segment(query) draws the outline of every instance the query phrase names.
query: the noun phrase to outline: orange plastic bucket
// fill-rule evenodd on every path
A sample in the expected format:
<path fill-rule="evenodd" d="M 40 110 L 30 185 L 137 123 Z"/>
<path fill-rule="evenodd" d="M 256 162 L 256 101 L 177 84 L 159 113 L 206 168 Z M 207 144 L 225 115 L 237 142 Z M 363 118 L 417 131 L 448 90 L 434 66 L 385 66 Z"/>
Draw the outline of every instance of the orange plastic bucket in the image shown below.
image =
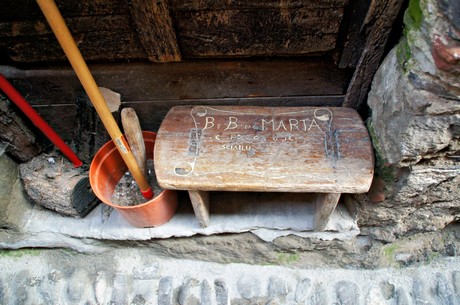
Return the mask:
<path fill-rule="evenodd" d="M 109 141 L 95 155 L 90 166 L 89 178 L 91 187 L 95 194 L 101 201 L 117 210 L 127 220 L 133 225 L 137 227 L 153 227 L 162 225 L 171 219 L 175 213 L 177 208 L 178 202 L 177 192 L 172 190 L 164 190 L 158 195 L 152 199 L 142 204 L 131 206 L 123 206 L 117 205 L 111 202 L 111 197 L 118 182 L 128 169 L 117 149 L 113 141 Z M 143 131 L 144 140 L 148 159 L 153 159 L 153 155 L 156 133 L 153 132 Z"/>

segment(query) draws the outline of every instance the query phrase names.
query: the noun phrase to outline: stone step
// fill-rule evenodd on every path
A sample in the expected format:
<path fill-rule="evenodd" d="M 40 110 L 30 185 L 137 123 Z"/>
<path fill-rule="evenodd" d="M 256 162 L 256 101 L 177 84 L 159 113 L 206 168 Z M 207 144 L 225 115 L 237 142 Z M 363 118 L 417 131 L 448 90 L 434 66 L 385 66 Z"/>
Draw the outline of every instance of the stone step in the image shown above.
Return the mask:
<path fill-rule="evenodd" d="M 169 222 L 156 228 L 137 228 L 132 225 L 117 211 L 102 202 L 84 218 L 77 218 L 65 216 L 32 203 L 26 196 L 17 172 L 17 165 L 4 154 L 0 158 L 0 165 L 7 170 L 0 173 L 0 185 L 5 187 L 0 190 L 0 214 L 2 225 L 23 236 L 19 243 L 9 240 L 0 239 L 0 247 L 7 248 L 32 247 L 61 247 L 64 239 L 67 246 L 78 251 L 88 251 L 85 247 L 97 240 L 129 240 L 136 241 L 177 237 L 187 237 L 197 235 L 211 235 L 229 233 L 251 232 L 263 240 L 269 242 L 280 236 L 295 235 L 306 238 L 311 237 L 327 240 L 348 240 L 357 236 L 360 232 L 356 221 L 341 202 L 332 215 L 325 232 L 314 232 L 314 196 L 310 194 L 282 193 L 225 193 L 213 192 L 213 203 L 211 207 L 213 214 L 213 222 L 208 228 L 201 228 L 197 222 L 186 193 L 182 194 L 177 212 Z"/>
<path fill-rule="evenodd" d="M 347 269 L 301 269 L 277 266 L 259 266 L 243 264 L 221 264 L 196 261 L 161 258 L 153 254 L 151 250 L 135 248 L 131 248 L 90 255 L 61 250 L 28 250 L 2 251 L 0 257 L 0 304 L 153 304 L 166 305 L 179 304 L 183 305 L 202 304 L 218 305 L 235 304 L 345 304 L 355 305 L 368 304 L 392 304 L 396 305 L 425 304 L 453 305 L 460 304 L 460 258 L 443 259 L 428 265 L 398 269 L 355 270 Z"/>

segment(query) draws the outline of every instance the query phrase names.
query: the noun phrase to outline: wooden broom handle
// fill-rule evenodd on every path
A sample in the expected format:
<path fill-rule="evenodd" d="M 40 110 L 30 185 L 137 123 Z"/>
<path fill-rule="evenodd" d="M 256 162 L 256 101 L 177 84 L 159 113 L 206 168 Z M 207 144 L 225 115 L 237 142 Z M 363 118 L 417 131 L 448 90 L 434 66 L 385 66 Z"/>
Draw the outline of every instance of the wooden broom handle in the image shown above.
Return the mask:
<path fill-rule="evenodd" d="M 114 142 L 123 159 L 145 198 L 150 200 L 153 196 L 153 193 L 148 182 L 142 173 L 113 116 L 108 107 L 104 98 L 101 93 L 84 60 L 54 1 L 55 0 L 36 0 L 49 24 L 72 66 L 76 74 L 84 88 L 111 138 Z"/>

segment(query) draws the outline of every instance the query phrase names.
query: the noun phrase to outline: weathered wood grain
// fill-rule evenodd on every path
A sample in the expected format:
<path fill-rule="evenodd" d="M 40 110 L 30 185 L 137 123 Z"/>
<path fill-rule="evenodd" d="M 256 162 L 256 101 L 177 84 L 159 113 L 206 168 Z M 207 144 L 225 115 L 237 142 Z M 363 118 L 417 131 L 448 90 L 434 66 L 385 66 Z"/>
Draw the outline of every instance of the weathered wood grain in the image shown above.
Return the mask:
<path fill-rule="evenodd" d="M 180 61 L 182 57 L 271 56 L 326 55 L 335 48 L 340 26 L 348 0 L 298 1 L 172 1 L 170 5 L 168 1 L 137 0 L 101 0 L 97 1 L 70 1 L 57 3 L 86 60 L 148 59 L 155 62 Z M 7 0 L 4 10 L 13 14 L 0 19 L 0 48 L 4 48 L 11 60 L 19 62 L 35 62 L 64 61 L 65 57 L 54 40 L 37 6 L 21 0 L 17 3 Z"/>
<path fill-rule="evenodd" d="M 106 31 L 121 32 L 128 30 L 131 31 L 129 24 L 131 21 L 129 15 L 112 15 L 110 16 L 82 16 L 70 18 L 66 18 L 66 23 L 73 35 L 75 34 Z M 35 36 L 53 34 L 51 29 L 46 22 L 46 20 L 39 19 L 35 20 L 23 20 L 7 22 L 0 22 L 0 32 L 3 37 L 14 37 Z"/>
<path fill-rule="evenodd" d="M 372 0 L 356 0 L 351 2 L 347 8 L 342 25 L 342 29 L 338 38 L 337 47 L 337 51 L 339 54 L 338 66 L 341 68 L 354 68 L 357 64 L 365 46 L 365 42 L 367 37 L 367 32 L 363 30 L 363 25 L 369 9 Z"/>
<path fill-rule="evenodd" d="M 137 113 L 144 130 L 157 130 L 164 116 L 171 107 L 177 105 L 237 105 L 282 106 L 315 106 L 319 105 L 340 106 L 347 86 L 348 72 L 335 67 L 331 60 L 315 59 L 231 60 L 209 60 L 164 64 L 139 63 L 102 65 L 90 65 L 90 69 L 98 84 L 121 94 L 123 107 L 132 107 Z M 2 66 L 0 71 L 44 118 L 67 141 L 80 139 L 83 129 L 87 128 L 88 137 L 98 132 L 97 116 L 92 108 L 74 72 L 69 68 L 58 68 L 54 67 L 36 70 L 19 70 Z M 94 147 L 99 147 L 99 140 L 82 140 Z M 99 134 L 99 139 L 106 139 L 105 134 Z"/>
<path fill-rule="evenodd" d="M 366 128 L 355 110 L 344 108 L 305 107 L 291 108 L 282 107 L 196 106 L 179 106 L 171 109 L 165 118 L 158 132 L 155 148 L 155 168 L 158 181 L 163 188 L 172 189 L 214 191 L 218 190 L 231 191 L 319 192 L 324 193 L 362 193 L 368 190 L 372 181 L 374 164 L 372 146 Z"/>
<path fill-rule="evenodd" d="M 147 172 L 147 159 L 144 140 L 143 136 L 142 131 L 138 117 L 136 113 L 133 108 L 126 107 L 121 110 L 121 120 L 123 128 L 123 132 L 127 139 L 129 146 L 144 177 L 148 177 Z"/>
<path fill-rule="evenodd" d="M 110 60 L 130 58 L 146 58 L 146 54 L 134 30 L 131 25 L 131 20 L 129 15 L 112 15 L 108 16 L 89 16 L 66 18 L 66 22 L 79 48 L 86 60 Z M 63 51 L 45 20 L 39 19 L 37 20 L 32 20 L 5 22 L 0 23 L 0 47 L 5 49 L 11 60 L 19 62 L 67 61 Z"/>
<path fill-rule="evenodd" d="M 157 101 L 205 99 L 264 98 L 299 98 L 307 96 L 340 96 L 346 92 L 349 71 L 336 68 L 331 60 L 323 58 L 307 58 L 305 59 L 238 60 L 206 60 L 186 61 L 179 63 L 159 64 L 139 63 L 103 65 L 90 65 L 90 69 L 98 85 L 111 89 L 121 94 L 123 102 Z M 72 103 L 82 90 L 79 82 L 71 68 L 52 68 L 33 70 L 18 70 L 0 66 L 0 72 L 10 80 L 19 92 L 30 97 L 30 103 L 35 105 L 64 104 Z"/>
<path fill-rule="evenodd" d="M 295 55 L 316 54 L 330 51 L 335 48 L 338 33 L 343 14 L 343 8 L 325 9 L 311 9 L 307 8 L 285 9 L 269 9 L 237 10 L 233 9 L 209 11 L 176 11 L 172 13 L 177 32 L 179 44 L 185 57 L 260 56 Z"/>
<path fill-rule="evenodd" d="M 173 62 L 181 60 L 180 50 L 179 49 L 173 24 L 170 15 L 168 2 L 164 0 L 163 1 L 145 0 L 131 0 L 130 7 L 131 15 L 138 34 L 145 51 L 150 61 L 157 62 Z"/>
<path fill-rule="evenodd" d="M 28 161 L 39 154 L 42 150 L 43 147 L 38 143 L 36 136 L 29 126 L 33 124 L 25 122 L 22 117 L 18 115 L 19 110 L 12 105 L 4 95 L 0 91 L 0 141 L 8 143 L 6 150 L 14 159 L 20 162 Z"/>
<path fill-rule="evenodd" d="M 368 32 L 363 51 L 356 66 L 347 91 L 346 97 L 344 102 L 344 106 L 360 110 L 365 103 L 371 84 L 374 75 L 383 59 L 387 45 L 387 42 L 393 25 L 399 13 L 404 2 L 403 0 L 374 0 L 362 26 L 362 31 Z"/>
<path fill-rule="evenodd" d="M 197 191 L 191 190 L 190 189 L 189 194 L 193 208 L 195 214 L 200 226 L 204 228 L 208 226 L 209 224 L 209 192 L 203 191 Z"/>
<path fill-rule="evenodd" d="M 350 0 L 317 0 L 313 1 L 297 0 L 268 0 L 264 1 L 244 0 L 170 0 L 171 9 L 176 11 L 183 10 L 191 11 L 192 10 L 213 10 L 236 9 L 269 9 L 282 8 L 286 9 L 293 8 L 315 8 L 319 9 L 341 7 L 345 7 Z"/>
<path fill-rule="evenodd" d="M 315 203 L 315 231 L 324 231 L 328 223 L 330 217 L 336 207 L 341 195 L 340 193 L 328 193 L 324 194 L 318 193 Z"/>
<path fill-rule="evenodd" d="M 76 1 L 60 0 L 55 0 L 56 3 L 61 13 L 66 17 L 85 16 L 96 16 L 113 15 L 126 14 L 126 0 L 80 0 Z M 25 0 L 2 0 L 2 8 L 0 11 L 0 20 L 10 21 L 13 20 L 25 20 L 44 17 L 35 1 Z"/>
<path fill-rule="evenodd" d="M 81 168 L 75 168 L 71 162 L 58 152 L 52 152 L 49 154 L 41 154 L 26 163 L 22 163 L 19 168 L 20 175 L 25 191 L 32 202 L 39 205 L 67 216 L 81 216 L 81 213 L 87 212 L 83 206 L 90 208 L 96 203 L 95 196 L 90 190 L 88 178 L 88 173 Z M 76 194 L 82 202 L 82 209 L 77 209 L 73 203 L 73 199 Z M 49 159 L 53 160 L 51 163 Z"/>

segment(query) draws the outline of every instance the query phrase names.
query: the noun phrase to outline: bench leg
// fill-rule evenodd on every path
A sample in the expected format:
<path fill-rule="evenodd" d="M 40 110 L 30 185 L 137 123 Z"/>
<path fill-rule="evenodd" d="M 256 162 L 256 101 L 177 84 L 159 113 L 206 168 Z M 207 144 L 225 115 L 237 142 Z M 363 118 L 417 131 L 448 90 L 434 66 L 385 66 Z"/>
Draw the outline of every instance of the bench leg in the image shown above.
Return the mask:
<path fill-rule="evenodd" d="M 196 217 L 199 222 L 200 226 L 203 228 L 207 227 L 209 224 L 209 192 L 205 191 L 195 191 L 189 190 L 189 194 L 194 211 Z"/>
<path fill-rule="evenodd" d="M 315 231 L 324 231 L 328 223 L 330 216 L 333 212 L 339 200 L 341 193 L 318 193 L 317 198 L 315 204 Z"/>

